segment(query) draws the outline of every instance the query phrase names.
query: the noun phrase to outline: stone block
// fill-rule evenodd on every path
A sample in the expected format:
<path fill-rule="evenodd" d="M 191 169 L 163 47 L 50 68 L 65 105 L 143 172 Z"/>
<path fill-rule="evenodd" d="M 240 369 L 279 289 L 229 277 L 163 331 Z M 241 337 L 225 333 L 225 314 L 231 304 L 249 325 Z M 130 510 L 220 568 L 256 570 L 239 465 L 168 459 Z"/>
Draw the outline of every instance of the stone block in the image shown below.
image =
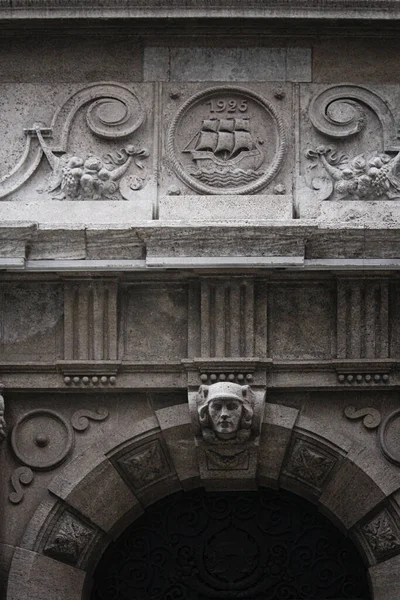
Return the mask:
<path fill-rule="evenodd" d="M 14 555 L 9 577 L 7 600 L 29 600 L 33 598 L 37 600 L 75 600 L 81 597 L 85 579 L 85 572 L 66 564 L 28 550 L 17 548 Z"/>
<path fill-rule="evenodd" d="M 219 220 L 257 219 L 268 220 L 290 220 L 292 216 L 292 196 L 287 195 L 221 196 L 203 196 L 191 195 L 181 196 L 170 195 L 159 198 L 159 220 L 189 220 L 193 221 L 200 220 L 210 221 L 214 219 Z"/>
<path fill-rule="evenodd" d="M 277 487 L 281 469 L 294 426 L 299 413 L 297 409 L 267 402 L 265 406 L 264 416 L 260 439 L 259 458 L 259 464 L 257 472 L 257 478 L 261 484 L 273 487 Z"/>
<path fill-rule="evenodd" d="M 124 347 L 123 354 L 125 360 L 156 361 L 166 361 L 179 360 L 187 354 L 187 289 L 180 285 L 153 285 L 137 285 L 126 287 L 123 294 L 124 312 Z"/>
<path fill-rule="evenodd" d="M 194 487 L 194 481 L 198 479 L 198 485 L 200 485 L 200 478 L 195 446 L 188 405 L 179 405 L 157 410 L 156 413 L 166 443 L 177 474 L 183 486 L 186 480 L 191 480 L 190 487 Z"/>
<path fill-rule="evenodd" d="M 400 563 L 400 557 L 399 555 L 379 564 L 371 566 L 369 569 L 369 578 L 374 600 L 391 600 L 400 597 L 400 583 L 399 579 Z"/>
<path fill-rule="evenodd" d="M 128 36 L 88 36 L 82 35 L 73 37 L 60 35 L 53 37 L 49 31 L 46 36 L 28 35 L 23 37 L 15 36 L 10 39 L 3 35 L 0 45 L 0 52 L 3 57 L 1 67 L 1 82 L 27 82 L 48 84 L 49 81 L 55 83 L 103 81 L 113 80 L 129 82 L 133 80 L 139 81 L 141 77 L 141 51 L 135 42 L 135 38 Z"/>
<path fill-rule="evenodd" d="M 106 457 L 94 448 L 89 448 L 65 467 L 61 473 L 53 479 L 49 486 L 51 492 L 73 507 L 107 533 L 111 533 L 120 528 L 120 523 L 129 515 L 130 520 L 134 512 L 138 516 L 142 511 L 137 500 L 123 481 L 118 473 Z"/>
<path fill-rule="evenodd" d="M 241 48 L 189 47 L 146 47 L 144 57 L 144 81 L 168 81 L 172 82 L 195 81 L 230 81 L 234 82 L 249 81 L 311 81 L 311 50 L 307 48 L 281 48 L 259 47 Z"/>

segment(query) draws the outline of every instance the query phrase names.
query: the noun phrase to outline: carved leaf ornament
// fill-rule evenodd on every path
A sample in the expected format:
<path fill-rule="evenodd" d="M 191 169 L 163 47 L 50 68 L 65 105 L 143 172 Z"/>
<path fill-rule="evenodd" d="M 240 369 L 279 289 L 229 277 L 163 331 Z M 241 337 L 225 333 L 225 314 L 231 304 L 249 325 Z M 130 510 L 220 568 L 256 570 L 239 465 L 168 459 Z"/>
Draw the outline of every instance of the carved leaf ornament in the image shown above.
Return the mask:
<path fill-rule="evenodd" d="M 133 134 L 142 124 L 145 118 L 145 111 L 137 95 L 130 89 L 120 84 L 108 83 L 88 85 L 74 94 L 57 110 L 49 128 L 42 123 L 34 123 L 26 132 L 26 148 L 20 160 L 10 173 L 0 179 L 0 198 L 4 198 L 17 190 L 34 174 L 45 154 L 52 171 L 48 184 L 47 190 L 57 200 L 89 200 L 112 199 L 118 190 L 129 200 L 131 190 L 137 190 L 143 187 L 144 179 L 138 176 L 129 178 L 128 194 L 123 192 L 126 188 L 126 182 L 122 178 L 127 172 L 132 160 L 139 169 L 143 168 L 142 160 L 149 156 L 148 150 L 128 143 L 119 152 L 109 153 L 103 158 L 94 155 L 80 156 L 68 154 L 68 139 L 72 124 L 78 111 L 87 104 L 86 123 L 91 133 L 100 138 L 112 140 L 124 139 Z"/>
<path fill-rule="evenodd" d="M 362 152 L 355 156 L 349 157 L 328 142 L 307 150 L 306 157 L 315 161 L 311 168 L 315 168 L 318 162 L 326 173 L 324 177 L 314 177 L 311 182 L 311 187 L 319 192 L 319 197 L 322 201 L 333 197 L 339 200 L 391 200 L 400 197 L 400 178 L 398 173 L 400 160 L 400 148 L 396 136 L 397 130 L 395 120 L 387 103 L 375 93 L 361 86 L 339 85 L 328 88 L 314 96 L 309 106 L 309 117 L 316 130 L 331 140 L 339 141 L 356 135 L 364 129 L 367 123 L 365 108 L 367 107 L 374 112 L 381 124 L 383 140 L 383 149 L 378 148 L 373 152 Z"/>

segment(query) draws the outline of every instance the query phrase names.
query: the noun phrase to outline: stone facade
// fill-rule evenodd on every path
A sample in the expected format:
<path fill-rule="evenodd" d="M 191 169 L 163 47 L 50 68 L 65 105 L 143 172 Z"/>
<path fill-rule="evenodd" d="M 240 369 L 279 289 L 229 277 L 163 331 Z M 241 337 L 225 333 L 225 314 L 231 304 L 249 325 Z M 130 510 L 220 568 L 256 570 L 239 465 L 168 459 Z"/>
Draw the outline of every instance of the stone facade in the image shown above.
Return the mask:
<path fill-rule="evenodd" d="M 102 2 L 102 8 L 50 1 L 0 3 L 1 51 L 0 246 L 0 473 L 0 598 L 7 600 L 84 600 L 90 598 L 91 575 L 110 542 L 157 500 L 179 490 L 251 490 L 261 486 L 289 490 L 311 502 L 354 541 L 369 570 L 371 600 L 400 598 L 400 450 L 399 446 L 400 266 L 400 83 L 397 3 L 390 0 L 312 3 L 260 2 L 183 2 Z"/>

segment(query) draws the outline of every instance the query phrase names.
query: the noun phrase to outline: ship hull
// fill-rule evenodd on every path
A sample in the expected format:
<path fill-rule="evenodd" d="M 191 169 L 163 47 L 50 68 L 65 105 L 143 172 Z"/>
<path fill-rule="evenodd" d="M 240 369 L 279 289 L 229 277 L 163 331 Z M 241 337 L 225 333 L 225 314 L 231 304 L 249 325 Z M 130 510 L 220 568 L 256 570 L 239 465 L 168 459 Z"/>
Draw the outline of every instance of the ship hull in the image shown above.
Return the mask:
<path fill-rule="evenodd" d="M 192 176 L 212 187 L 219 188 L 231 187 L 234 188 L 251 183 L 264 174 L 258 170 L 264 158 L 260 151 L 257 149 L 250 151 L 242 152 L 237 156 L 231 159 L 225 160 L 220 159 L 211 152 L 205 151 L 192 151 L 192 157 L 198 168 L 190 172 Z"/>

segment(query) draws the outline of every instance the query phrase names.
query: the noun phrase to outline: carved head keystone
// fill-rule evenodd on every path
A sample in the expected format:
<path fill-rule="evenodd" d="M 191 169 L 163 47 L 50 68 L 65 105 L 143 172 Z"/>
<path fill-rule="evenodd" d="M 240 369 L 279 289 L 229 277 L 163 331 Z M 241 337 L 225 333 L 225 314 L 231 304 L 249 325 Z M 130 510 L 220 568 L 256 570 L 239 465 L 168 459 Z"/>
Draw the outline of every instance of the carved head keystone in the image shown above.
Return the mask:
<path fill-rule="evenodd" d="M 198 396 L 198 415 L 203 437 L 206 441 L 214 443 L 218 440 L 226 441 L 231 440 L 238 442 L 242 442 L 249 439 L 251 432 L 250 430 L 253 418 L 254 411 L 250 400 L 251 392 L 250 385 L 242 386 L 238 384 L 229 382 L 220 382 L 210 385 L 204 385 L 200 386 Z"/>

